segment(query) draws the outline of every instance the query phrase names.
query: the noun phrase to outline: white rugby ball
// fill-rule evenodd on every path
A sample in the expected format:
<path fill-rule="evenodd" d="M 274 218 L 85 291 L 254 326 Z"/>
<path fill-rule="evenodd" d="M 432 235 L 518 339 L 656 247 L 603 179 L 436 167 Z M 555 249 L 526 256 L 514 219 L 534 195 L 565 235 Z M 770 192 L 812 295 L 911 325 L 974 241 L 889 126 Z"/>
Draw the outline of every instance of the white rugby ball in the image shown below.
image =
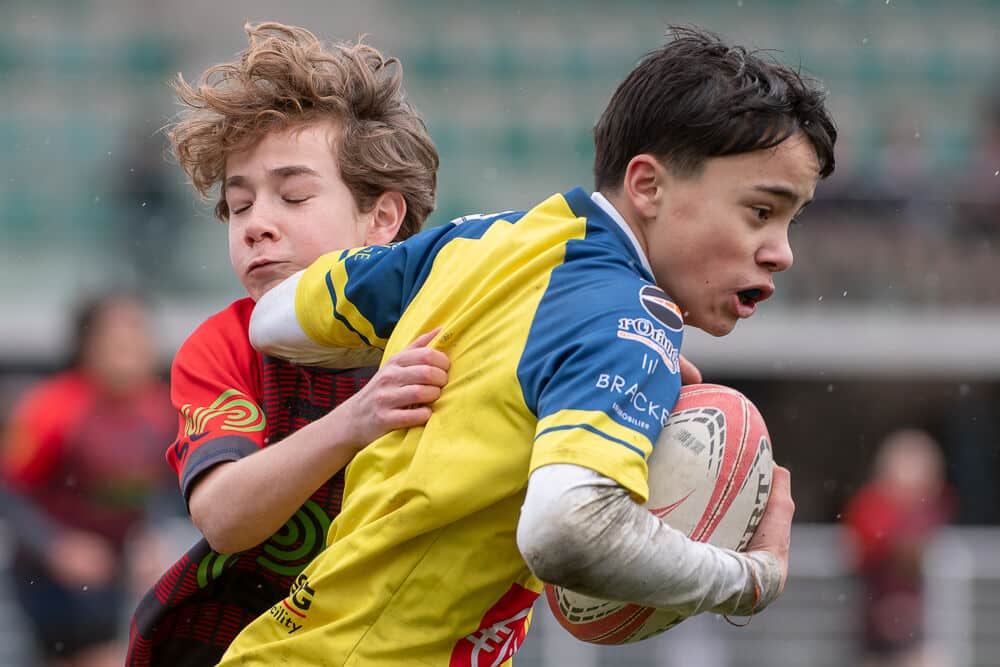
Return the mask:
<path fill-rule="evenodd" d="M 645 506 L 665 522 L 696 540 L 735 550 L 743 550 L 753 536 L 769 497 L 773 458 L 766 425 L 756 406 L 740 392 L 722 385 L 698 384 L 683 387 L 678 401 L 649 458 L 649 499 Z M 680 623 L 685 617 L 675 611 L 589 597 L 563 588 L 546 585 L 545 592 L 550 608 L 562 626 L 580 640 L 600 644 L 618 644 L 638 641 L 660 633 Z"/>

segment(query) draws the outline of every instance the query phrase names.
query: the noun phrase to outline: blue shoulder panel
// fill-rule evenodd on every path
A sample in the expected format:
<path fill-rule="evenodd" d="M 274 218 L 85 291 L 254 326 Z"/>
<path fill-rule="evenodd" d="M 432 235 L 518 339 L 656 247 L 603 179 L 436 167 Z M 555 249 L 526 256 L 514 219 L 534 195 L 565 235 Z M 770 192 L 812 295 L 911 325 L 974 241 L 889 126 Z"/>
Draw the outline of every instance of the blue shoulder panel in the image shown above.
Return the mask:
<path fill-rule="evenodd" d="M 518 369 L 518 376 L 528 407 L 541 419 L 563 410 L 601 411 L 623 426 L 636 430 L 655 442 L 677 400 L 680 389 L 679 358 L 683 326 L 677 309 L 662 291 L 636 270 L 634 255 L 605 220 L 588 221 L 586 238 L 567 242 L 565 262 L 552 271 L 550 283 L 536 313 Z"/>

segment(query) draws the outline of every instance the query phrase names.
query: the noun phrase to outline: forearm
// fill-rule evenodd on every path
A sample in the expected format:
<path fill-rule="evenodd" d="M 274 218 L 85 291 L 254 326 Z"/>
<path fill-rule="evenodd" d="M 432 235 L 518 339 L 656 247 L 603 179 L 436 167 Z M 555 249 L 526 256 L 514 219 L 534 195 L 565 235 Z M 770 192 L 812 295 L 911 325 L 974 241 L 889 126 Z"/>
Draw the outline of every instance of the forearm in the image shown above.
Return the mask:
<path fill-rule="evenodd" d="M 745 614 L 768 605 L 779 593 L 781 573 L 777 560 L 765 551 L 743 554 L 692 541 L 637 504 L 619 484 L 588 469 L 570 465 L 550 465 L 533 472 L 518 529 L 518 543 L 528 565 L 543 580 L 590 596 L 673 609 L 688 615 L 708 611 Z M 759 599 L 754 587 L 760 586 Z"/>
<path fill-rule="evenodd" d="M 360 445 L 348 439 L 344 421 L 335 411 L 306 426 L 277 443 L 240 460 L 217 466 L 196 482 L 189 501 L 192 519 L 216 552 L 229 553 L 245 550 L 263 542 L 284 525 L 315 491 L 349 462 Z"/>

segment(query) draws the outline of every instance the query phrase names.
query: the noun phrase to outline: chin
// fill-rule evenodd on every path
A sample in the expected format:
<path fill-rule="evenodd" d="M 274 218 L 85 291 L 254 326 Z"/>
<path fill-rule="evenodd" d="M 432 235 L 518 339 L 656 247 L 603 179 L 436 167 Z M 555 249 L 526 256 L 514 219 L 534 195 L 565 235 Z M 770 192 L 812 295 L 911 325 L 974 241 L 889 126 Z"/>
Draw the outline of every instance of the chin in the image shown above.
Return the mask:
<path fill-rule="evenodd" d="M 246 290 L 249 297 L 255 302 L 256 302 L 267 292 L 271 285 L 263 286 L 255 284 L 248 285 L 244 283 L 244 287 Z"/>
<path fill-rule="evenodd" d="M 697 328 L 715 337 L 722 337 L 727 335 L 735 329 L 737 322 L 736 320 L 730 321 L 721 321 L 702 323 L 689 321 L 688 324 Z"/>

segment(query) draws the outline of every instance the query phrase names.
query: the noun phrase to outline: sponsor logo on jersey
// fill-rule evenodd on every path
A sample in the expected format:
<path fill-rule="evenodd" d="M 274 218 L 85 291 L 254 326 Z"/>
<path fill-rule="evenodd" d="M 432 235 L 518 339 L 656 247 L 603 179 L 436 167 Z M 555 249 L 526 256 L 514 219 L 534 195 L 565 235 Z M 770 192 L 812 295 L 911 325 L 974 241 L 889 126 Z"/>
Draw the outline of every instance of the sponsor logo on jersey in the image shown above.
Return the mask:
<path fill-rule="evenodd" d="M 401 243 L 397 242 L 384 246 L 366 246 L 355 249 L 351 249 L 344 251 L 341 257 L 343 261 L 349 260 L 354 261 L 364 261 L 393 250 Z"/>
<path fill-rule="evenodd" d="M 619 318 L 617 336 L 622 339 L 631 340 L 642 344 L 656 353 L 663 362 L 664 366 L 672 373 L 678 372 L 679 364 L 679 352 L 665 330 L 657 326 L 652 319 L 638 317 L 640 318 Z"/>
<path fill-rule="evenodd" d="M 527 623 L 531 608 L 538 594 L 514 583 L 498 602 L 485 613 L 478 629 L 458 641 L 453 650 L 448 667 L 497 667 L 510 660 L 523 642 L 527 632 Z"/>
<path fill-rule="evenodd" d="M 617 374 L 602 374 L 598 374 L 595 387 L 623 397 L 627 402 L 626 407 L 639 414 L 643 418 L 649 418 L 665 427 L 670 415 L 669 407 L 664 406 L 654 401 L 643 392 L 639 384 Z M 616 402 L 612 407 L 617 415 L 630 425 L 649 430 L 649 424 L 641 419 L 634 416 L 621 407 L 620 402 Z"/>
<path fill-rule="evenodd" d="M 287 634 L 293 634 L 302 628 L 307 617 L 307 613 L 312 603 L 316 591 L 309 586 L 307 574 L 299 574 L 291 588 L 289 596 L 272 606 L 268 613 L 278 624 L 287 629 Z"/>
<path fill-rule="evenodd" d="M 450 221 L 450 224 L 459 225 L 468 222 L 480 220 L 492 221 L 501 219 L 515 212 L 514 209 L 500 212 L 472 214 L 456 218 Z"/>
<path fill-rule="evenodd" d="M 654 319 L 673 331 L 682 331 L 684 324 L 682 312 L 678 306 L 658 287 L 654 285 L 646 285 L 640 289 L 639 296 L 640 302 L 643 307 Z"/>
<path fill-rule="evenodd" d="M 191 440 L 202 437 L 208 429 L 208 424 L 219 418 L 225 419 L 219 430 L 242 432 L 254 432 L 263 430 L 265 426 L 264 414 L 257 404 L 237 389 L 228 389 L 207 407 L 196 407 L 191 404 L 186 404 L 179 409 L 185 420 L 185 433 Z"/>

